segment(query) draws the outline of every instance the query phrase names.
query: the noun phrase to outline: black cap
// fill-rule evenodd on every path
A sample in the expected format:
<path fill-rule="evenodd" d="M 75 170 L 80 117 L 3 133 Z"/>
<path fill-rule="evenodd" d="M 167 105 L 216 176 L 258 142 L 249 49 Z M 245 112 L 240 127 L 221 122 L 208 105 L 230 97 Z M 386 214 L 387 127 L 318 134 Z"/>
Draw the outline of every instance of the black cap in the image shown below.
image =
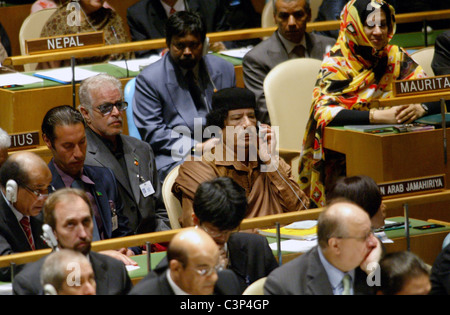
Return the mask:
<path fill-rule="evenodd" d="M 255 94 L 249 90 L 244 88 L 233 87 L 220 90 L 213 94 L 211 107 L 213 111 L 220 109 L 233 110 L 237 109 L 250 108 L 256 109 L 256 105 Z"/>

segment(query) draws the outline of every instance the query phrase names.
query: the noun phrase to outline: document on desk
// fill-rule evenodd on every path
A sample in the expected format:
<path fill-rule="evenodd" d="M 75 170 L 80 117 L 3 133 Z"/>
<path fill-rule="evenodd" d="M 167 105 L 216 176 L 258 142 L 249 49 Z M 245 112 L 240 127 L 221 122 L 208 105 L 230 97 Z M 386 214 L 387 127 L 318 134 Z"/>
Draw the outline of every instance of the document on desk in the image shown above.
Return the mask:
<path fill-rule="evenodd" d="M 0 295 L 12 295 L 12 283 L 5 283 L 0 285 Z"/>
<path fill-rule="evenodd" d="M 0 87 L 11 87 L 21 85 L 21 86 L 29 84 L 39 83 L 43 83 L 43 79 L 35 77 L 31 75 L 29 75 L 18 73 L 7 73 L 9 74 L 4 74 L 0 75 Z"/>
<path fill-rule="evenodd" d="M 128 265 L 124 266 L 126 267 L 126 269 L 128 272 L 136 270 L 140 268 L 139 266 Z"/>
<path fill-rule="evenodd" d="M 73 75 L 71 67 L 65 67 L 49 70 L 41 71 L 34 73 L 34 76 L 41 78 L 50 80 L 58 82 L 64 84 L 68 84 L 72 82 Z M 75 82 L 79 82 L 85 79 L 96 75 L 101 72 L 97 72 L 77 67 L 76 66 L 74 70 L 75 74 Z"/>
<path fill-rule="evenodd" d="M 253 47 L 241 47 L 243 48 L 232 49 L 220 51 L 220 54 L 236 58 L 243 59 L 244 57 Z"/>
<path fill-rule="evenodd" d="M 316 239 L 312 240 L 288 240 L 282 241 L 280 242 L 281 246 L 281 251 L 288 252 L 300 253 L 304 253 L 308 251 L 318 244 Z M 269 245 L 272 250 L 277 250 L 277 244 L 276 242 Z"/>

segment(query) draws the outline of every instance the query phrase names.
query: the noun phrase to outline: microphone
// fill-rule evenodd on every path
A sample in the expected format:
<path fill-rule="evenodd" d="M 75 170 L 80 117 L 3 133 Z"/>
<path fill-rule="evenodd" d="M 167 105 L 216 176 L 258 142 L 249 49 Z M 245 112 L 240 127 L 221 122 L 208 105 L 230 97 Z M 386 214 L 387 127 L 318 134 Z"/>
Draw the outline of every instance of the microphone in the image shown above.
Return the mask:
<path fill-rule="evenodd" d="M 71 59 L 71 63 L 72 77 L 72 85 L 73 103 L 73 109 L 76 109 L 76 95 L 75 78 L 75 59 L 72 55 Z"/>
<path fill-rule="evenodd" d="M 57 251 L 59 250 L 58 245 L 58 243 L 56 239 L 51 228 L 48 224 L 44 224 L 42 227 L 43 233 L 41 236 L 41 237 L 48 246 L 52 248 L 53 251 Z"/>

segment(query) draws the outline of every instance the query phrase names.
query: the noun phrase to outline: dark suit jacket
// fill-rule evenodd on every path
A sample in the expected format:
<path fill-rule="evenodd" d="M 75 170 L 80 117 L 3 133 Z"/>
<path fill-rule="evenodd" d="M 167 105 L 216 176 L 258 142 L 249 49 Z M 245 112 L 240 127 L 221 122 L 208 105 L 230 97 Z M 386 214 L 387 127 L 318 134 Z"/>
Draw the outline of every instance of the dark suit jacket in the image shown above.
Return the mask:
<path fill-rule="evenodd" d="M 430 292 L 431 295 L 450 295 L 450 245 L 447 245 L 441 252 L 436 259 L 432 267 L 432 270 L 430 278 L 432 288 Z"/>
<path fill-rule="evenodd" d="M 161 183 L 171 168 L 182 162 L 194 144 L 194 136 L 199 128 L 194 129 L 194 118 L 202 118 L 197 110 L 188 88 L 187 81 L 180 68 L 167 53 L 163 58 L 145 68 L 136 78 L 136 88 L 133 103 L 133 112 L 135 124 L 143 140 L 150 144 L 155 154 L 156 165 Z M 207 55 L 202 58 L 199 69 L 199 77 L 206 85 L 204 92 L 207 105 L 210 106 L 215 88 L 218 90 L 236 86 L 234 66 L 230 63 L 219 57 L 212 55 Z M 176 127 L 183 127 L 183 130 L 178 129 L 178 133 L 182 137 L 177 137 Z"/>
<path fill-rule="evenodd" d="M 242 292 L 252 283 L 260 278 L 268 276 L 274 269 L 278 267 L 278 264 L 269 246 L 266 238 L 260 235 L 241 232 L 231 234 L 227 243 L 229 255 L 230 265 L 229 269 L 235 272 L 238 277 Z"/>
<path fill-rule="evenodd" d="M 7 255 L 22 252 L 31 251 L 32 249 L 20 224 L 2 194 L 0 194 L 0 255 Z M 30 224 L 36 249 L 43 249 L 48 247 L 41 238 L 43 220 L 42 213 L 35 217 L 30 217 Z M 4 268 L 0 268 L 0 281 L 11 282 L 11 274 L 9 266 Z M 20 271 L 23 265 L 18 265 L 16 268 L 16 272 Z"/>
<path fill-rule="evenodd" d="M 450 74 L 450 30 L 442 33 L 436 38 L 435 45 L 435 51 L 431 66 L 436 76 L 441 75 L 445 75 Z"/>
<path fill-rule="evenodd" d="M 127 9 L 127 20 L 130 30 L 131 36 L 133 41 L 138 41 L 161 38 L 165 38 L 165 25 L 168 19 L 165 11 L 159 0 L 141 0 Z M 207 32 L 214 32 L 227 30 L 228 28 L 225 22 L 225 14 L 224 9 L 219 0 L 187 0 L 189 9 L 200 14 L 203 18 L 206 25 Z M 146 51 L 135 52 L 136 57 L 145 57 L 159 52 L 155 50 L 148 50 Z"/>
<path fill-rule="evenodd" d="M 96 203 L 102 218 L 103 225 L 105 229 L 105 238 L 121 237 L 135 234 L 128 226 L 128 219 L 123 214 L 123 204 L 118 193 L 116 181 L 114 175 L 110 169 L 103 167 L 84 165 L 83 171 L 95 184 L 95 189 L 90 192 L 96 200 Z M 51 185 L 57 190 L 65 187 L 63 180 L 56 169 L 52 160 L 48 165 L 52 175 L 52 180 Z M 115 208 L 118 218 L 118 228 L 112 232 L 112 207 Z"/>
<path fill-rule="evenodd" d="M 132 283 L 124 264 L 118 260 L 102 254 L 94 252 L 90 252 L 89 257 L 95 275 L 96 285 L 96 291 L 97 295 L 124 295 L 128 294 L 132 287 Z M 16 275 L 13 282 L 13 294 L 20 295 L 43 295 L 44 293 L 40 280 L 40 271 L 46 257 L 44 257 L 35 262 L 27 264 L 23 270 Z"/>
<path fill-rule="evenodd" d="M 129 295 L 175 295 L 167 279 L 166 272 L 168 266 L 167 259 L 164 259 L 160 265 L 158 271 L 149 273 L 147 276 L 134 286 Z M 214 293 L 216 295 L 240 295 L 242 292 L 240 288 L 238 278 L 237 280 L 236 274 L 229 270 L 224 270 L 219 272 L 218 273 L 218 279 L 215 286 Z"/>
<path fill-rule="evenodd" d="M 332 287 L 328 279 L 327 273 L 320 260 L 317 246 L 306 253 L 274 270 L 268 277 L 265 283 L 264 289 L 264 293 L 270 295 L 333 295 Z M 359 268 L 355 269 L 354 292 L 355 295 L 371 295 L 375 293 L 374 288 L 369 287 L 366 282 L 367 275 Z"/>
<path fill-rule="evenodd" d="M 270 37 L 256 46 L 245 55 L 243 61 L 243 73 L 245 86 L 255 94 L 259 112 L 258 120 L 264 123 L 270 123 L 270 119 L 268 115 L 263 86 L 264 80 L 267 74 L 278 64 L 289 59 L 288 54 L 283 44 L 277 30 Z M 334 45 L 335 41 L 334 39 L 320 35 L 305 33 L 306 45 L 306 49 L 310 58 L 322 60 L 327 51 L 327 47 L 330 48 Z"/>
<path fill-rule="evenodd" d="M 124 171 L 123 167 L 104 142 L 90 128 L 86 128 L 87 148 L 85 164 L 102 167 L 106 167 L 112 170 L 117 181 L 118 185 L 118 190 L 124 205 L 123 213 L 128 219 L 130 228 L 137 233 L 146 233 L 164 230 L 168 230 L 170 225 L 162 198 L 161 189 L 161 185 L 156 168 L 153 151 L 148 143 L 132 137 L 124 135 L 119 135 L 122 141 L 126 170 Z M 151 196 L 144 197 L 139 186 L 146 181 L 150 181 L 155 191 Z"/>

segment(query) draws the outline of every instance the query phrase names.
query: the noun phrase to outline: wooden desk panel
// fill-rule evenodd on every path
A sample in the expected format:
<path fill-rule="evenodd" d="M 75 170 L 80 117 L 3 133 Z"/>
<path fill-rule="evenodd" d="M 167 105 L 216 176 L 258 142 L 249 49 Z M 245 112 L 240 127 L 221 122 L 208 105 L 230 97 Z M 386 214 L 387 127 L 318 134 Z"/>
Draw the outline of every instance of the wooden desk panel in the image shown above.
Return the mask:
<path fill-rule="evenodd" d="M 366 175 L 371 177 L 378 183 L 410 178 L 414 178 L 446 173 L 447 177 L 446 189 L 450 188 L 449 177 L 450 171 L 449 167 L 450 159 L 446 166 L 444 160 L 443 137 L 443 131 L 440 129 L 428 131 L 386 135 L 372 134 L 327 127 L 324 136 L 324 148 L 342 153 L 346 155 L 347 176 L 360 175 Z M 447 129 L 447 137 L 450 136 L 449 129 Z"/>

